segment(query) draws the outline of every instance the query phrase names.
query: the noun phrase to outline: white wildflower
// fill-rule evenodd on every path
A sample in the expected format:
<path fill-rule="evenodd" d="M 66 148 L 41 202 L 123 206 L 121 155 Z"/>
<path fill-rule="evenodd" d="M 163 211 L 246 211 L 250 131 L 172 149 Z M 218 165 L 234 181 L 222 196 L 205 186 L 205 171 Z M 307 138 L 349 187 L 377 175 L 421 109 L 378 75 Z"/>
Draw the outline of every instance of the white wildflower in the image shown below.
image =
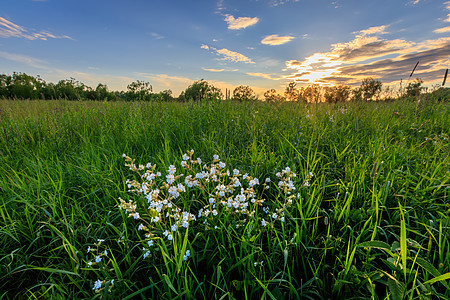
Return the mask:
<path fill-rule="evenodd" d="M 95 281 L 93 289 L 96 290 L 100 289 L 102 285 L 102 281 L 98 280 L 96 281 Z"/>

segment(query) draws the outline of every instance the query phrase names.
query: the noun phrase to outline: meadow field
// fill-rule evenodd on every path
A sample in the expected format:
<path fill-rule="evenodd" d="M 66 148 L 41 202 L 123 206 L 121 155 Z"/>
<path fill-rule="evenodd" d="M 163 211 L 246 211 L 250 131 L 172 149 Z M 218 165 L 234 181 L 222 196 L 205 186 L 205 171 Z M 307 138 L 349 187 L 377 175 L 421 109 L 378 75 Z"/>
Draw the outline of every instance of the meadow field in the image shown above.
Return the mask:
<path fill-rule="evenodd" d="M 450 104 L 446 103 L 396 101 L 390 102 L 360 102 L 329 104 L 279 103 L 217 101 L 193 103 L 54 101 L 0 101 L 0 299 L 300 299 L 450 299 Z"/>

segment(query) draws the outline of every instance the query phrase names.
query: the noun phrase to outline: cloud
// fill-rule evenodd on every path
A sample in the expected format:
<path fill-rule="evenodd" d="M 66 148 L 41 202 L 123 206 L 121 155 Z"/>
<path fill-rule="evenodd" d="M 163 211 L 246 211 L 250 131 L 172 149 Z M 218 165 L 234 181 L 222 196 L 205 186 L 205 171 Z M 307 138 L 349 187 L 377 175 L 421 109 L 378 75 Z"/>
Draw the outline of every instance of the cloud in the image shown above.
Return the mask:
<path fill-rule="evenodd" d="M 225 20 L 228 24 L 228 29 L 236 30 L 243 29 L 256 24 L 259 20 L 259 18 L 255 17 L 254 18 L 246 17 L 240 17 L 236 19 L 234 16 L 228 14 L 226 15 L 225 16 Z"/>
<path fill-rule="evenodd" d="M 416 5 L 422 0 L 412 0 L 408 3 L 411 5 Z"/>
<path fill-rule="evenodd" d="M 415 76 L 422 78 L 426 83 L 436 79 L 437 74 L 448 66 L 449 62 L 448 51 L 450 47 L 450 38 L 443 38 L 425 41 L 417 43 L 401 39 L 381 39 L 378 35 L 387 34 L 385 25 L 370 28 L 356 32 L 354 39 L 344 43 L 331 44 L 330 51 L 315 53 L 301 60 L 289 60 L 285 62 L 287 68 L 296 71 L 286 77 L 301 82 L 328 84 L 359 84 L 363 78 L 370 77 L 378 78 L 384 82 L 392 82 L 397 81 L 408 76 L 415 64 L 420 61 L 419 66 L 415 72 Z"/>
<path fill-rule="evenodd" d="M 433 31 L 433 32 L 438 33 L 445 33 L 450 32 L 450 26 L 445 27 L 441 28 L 440 28 Z"/>
<path fill-rule="evenodd" d="M 220 13 L 221 11 L 225 9 L 224 2 L 224 0 L 219 0 L 216 4 L 216 13 Z"/>
<path fill-rule="evenodd" d="M 357 33 L 361 36 L 364 36 L 378 34 L 386 34 L 388 33 L 384 30 L 389 26 L 387 25 L 383 25 L 381 26 L 377 26 L 371 27 L 367 29 L 356 32 L 353 33 Z"/>
<path fill-rule="evenodd" d="M 157 40 L 161 39 L 165 39 L 163 38 L 165 37 L 157 33 L 153 32 L 152 32 L 149 34 Z"/>
<path fill-rule="evenodd" d="M 249 63 L 253 64 L 254 62 L 249 58 L 240 53 L 236 52 L 223 48 L 216 51 L 224 56 L 223 60 L 229 60 L 233 62 L 240 62 Z"/>
<path fill-rule="evenodd" d="M 226 70 L 224 69 L 220 69 L 206 68 L 202 67 L 203 70 L 211 72 L 222 72 Z"/>
<path fill-rule="evenodd" d="M 295 38 L 291 36 L 284 36 L 272 35 L 268 35 L 270 36 L 266 36 L 261 42 L 263 44 L 272 45 L 270 46 L 277 45 L 281 45 L 287 43 L 293 39 Z"/>
<path fill-rule="evenodd" d="M 448 1 L 444 3 L 446 9 L 450 11 L 450 1 Z M 450 13 L 447 14 L 447 19 L 444 20 L 444 22 L 450 22 Z"/>
<path fill-rule="evenodd" d="M 299 2 L 299 0 L 271 0 L 270 3 L 271 6 L 276 6 L 274 7 L 286 4 L 288 2 Z"/>
<path fill-rule="evenodd" d="M 17 62 L 25 64 L 35 68 L 42 69 L 48 69 L 47 62 L 43 60 L 37 59 L 29 56 L 17 54 L 7 53 L 9 52 L 0 51 L 0 57 L 1 57 L 8 60 Z"/>
<path fill-rule="evenodd" d="M 230 50 L 225 48 L 219 49 L 213 48 L 215 47 L 210 47 L 206 45 L 202 45 L 201 48 L 206 50 L 210 50 L 214 52 L 219 55 L 221 55 L 224 57 L 220 60 L 228 60 L 234 62 L 241 62 L 253 64 L 255 63 L 249 58 L 240 53 L 236 52 Z"/>
<path fill-rule="evenodd" d="M 21 38 L 25 38 L 29 40 L 34 40 L 38 39 L 42 40 L 46 40 L 49 38 L 58 39 L 62 38 L 73 39 L 66 35 L 58 36 L 45 31 L 35 31 L 29 30 L 10 21 L 0 16 L 0 37 L 6 38 L 13 37 Z"/>
<path fill-rule="evenodd" d="M 331 5 L 333 5 L 335 9 L 342 7 L 343 6 L 339 3 L 337 2 L 339 1 L 333 1 L 332 0 Z"/>
<path fill-rule="evenodd" d="M 187 88 L 188 86 L 194 82 L 194 79 L 183 77 L 164 74 L 159 74 L 141 73 L 137 74 L 149 81 L 153 87 L 155 91 L 159 91 L 169 89 L 173 91 L 174 95 L 176 95 Z"/>
<path fill-rule="evenodd" d="M 255 73 L 249 72 L 245 74 L 256 77 L 260 77 L 271 80 L 278 80 L 283 79 L 278 77 L 273 77 L 271 74 L 259 73 Z"/>

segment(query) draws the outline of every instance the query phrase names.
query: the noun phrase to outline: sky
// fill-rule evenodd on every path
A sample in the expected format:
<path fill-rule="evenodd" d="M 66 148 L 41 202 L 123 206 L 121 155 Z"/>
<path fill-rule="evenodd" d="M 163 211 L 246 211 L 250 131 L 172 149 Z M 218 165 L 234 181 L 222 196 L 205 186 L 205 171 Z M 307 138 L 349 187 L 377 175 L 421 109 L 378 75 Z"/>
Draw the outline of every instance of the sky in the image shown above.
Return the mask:
<path fill-rule="evenodd" d="M 232 89 L 239 85 L 248 85 L 261 95 L 269 88 L 282 92 L 289 82 L 296 81 L 299 87 L 311 84 L 331 85 L 342 84 L 359 86 L 364 78 L 373 77 L 388 85 L 399 84 L 400 80 L 407 81 L 412 70 L 419 60 L 413 78 L 421 78 L 427 86 L 442 83 L 445 71 L 450 66 L 450 1 L 422 0 L 187 0 L 0 0 L 0 74 L 24 73 L 35 76 L 39 75 L 49 83 L 72 77 L 94 88 L 100 83 L 107 85 L 110 90 L 125 90 L 128 84 L 137 80 L 149 82 L 155 92 L 171 89 L 176 96 L 196 80 L 204 79 L 223 90 Z"/>

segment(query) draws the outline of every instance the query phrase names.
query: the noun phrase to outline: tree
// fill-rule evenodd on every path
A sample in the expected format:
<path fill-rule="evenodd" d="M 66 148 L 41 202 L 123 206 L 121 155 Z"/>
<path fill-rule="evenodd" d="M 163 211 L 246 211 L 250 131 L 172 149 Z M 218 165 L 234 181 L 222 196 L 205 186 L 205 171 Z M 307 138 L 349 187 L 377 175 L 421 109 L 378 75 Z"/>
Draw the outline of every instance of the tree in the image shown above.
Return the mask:
<path fill-rule="evenodd" d="M 233 94 L 232 100 L 245 101 L 250 101 L 257 100 L 257 97 L 254 91 L 248 86 L 240 85 L 234 89 Z"/>
<path fill-rule="evenodd" d="M 268 89 L 264 94 L 265 100 L 268 102 L 282 102 L 286 100 L 284 97 L 277 93 L 275 89 Z"/>
<path fill-rule="evenodd" d="M 405 95 L 408 97 L 415 97 L 419 96 L 424 87 L 422 87 L 423 81 L 422 79 L 418 78 L 417 78 L 412 82 L 408 83 L 407 87 L 406 85 Z"/>
<path fill-rule="evenodd" d="M 0 98 L 12 98 L 11 92 L 10 90 L 11 86 L 12 78 L 10 75 L 2 74 L 0 76 Z"/>
<path fill-rule="evenodd" d="M 324 89 L 324 97 L 326 102 L 331 103 L 344 102 L 348 100 L 350 95 L 351 89 L 349 86 L 341 85 L 336 85 L 338 86 L 326 87 Z"/>
<path fill-rule="evenodd" d="M 302 88 L 301 93 L 301 99 L 305 102 L 316 103 L 320 102 L 323 97 L 323 89 L 320 85 L 314 84 L 310 85 L 305 88 Z"/>
<path fill-rule="evenodd" d="M 109 97 L 111 101 L 111 97 L 107 87 L 106 85 L 99 83 L 96 88 L 95 91 L 95 99 L 98 100 L 108 100 Z"/>
<path fill-rule="evenodd" d="M 360 89 L 362 99 L 366 100 L 367 101 L 371 100 L 378 99 L 382 89 L 382 85 L 381 81 L 380 81 L 370 77 L 363 80 L 361 85 L 359 89 Z"/>
<path fill-rule="evenodd" d="M 296 87 L 296 82 L 290 82 L 286 88 L 284 94 L 287 101 L 298 101 L 300 97 L 300 92 Z"/>
<path fill-rule="evenodd" d="M 155 94 L 153 94 L 152 98 L 154 101 L 167 102 L 174 100 L 173 95 L 172 97 L 172 92 L 169 88 L 169 90 L 165 90 Z"/>
<path fill-rule="evenodd" d="M 14 72 L 8 87 L 10 94 L 12 98 L 23 99 L 39 99 L 39 91 L 42 86 L 44 82 L 40 78 L 39 76 L 35 78 L 24 73 L 18 73 Z"/>
<path fill-rule="evenodd" d="M 85 98 L 85 92 L 90 88 L 74 78 L 71 78 L 67 80 L 61 80 L 54 86 L 55 94 L 56 98 L 62 99 L 73 100 L 80 100 L 84 98 Z"/>
<path fill-rule="evenodd" d="M 152 87 L 149 82 L 146 82 L 138 80 L 131 83 L 127 86 L 127 99 L 130 101 L 141 101 L 150 100 L 151 97 Z"/>
<path fill-rule="evenodd" d="M 200 101 L 207 100 L 213 100 L 222 99 L 223 97 L 221 90 L 215 87 L 202 79 L 198 81 L 196 81 L 185 90 L 180 97 L 186 100 Z"/>

